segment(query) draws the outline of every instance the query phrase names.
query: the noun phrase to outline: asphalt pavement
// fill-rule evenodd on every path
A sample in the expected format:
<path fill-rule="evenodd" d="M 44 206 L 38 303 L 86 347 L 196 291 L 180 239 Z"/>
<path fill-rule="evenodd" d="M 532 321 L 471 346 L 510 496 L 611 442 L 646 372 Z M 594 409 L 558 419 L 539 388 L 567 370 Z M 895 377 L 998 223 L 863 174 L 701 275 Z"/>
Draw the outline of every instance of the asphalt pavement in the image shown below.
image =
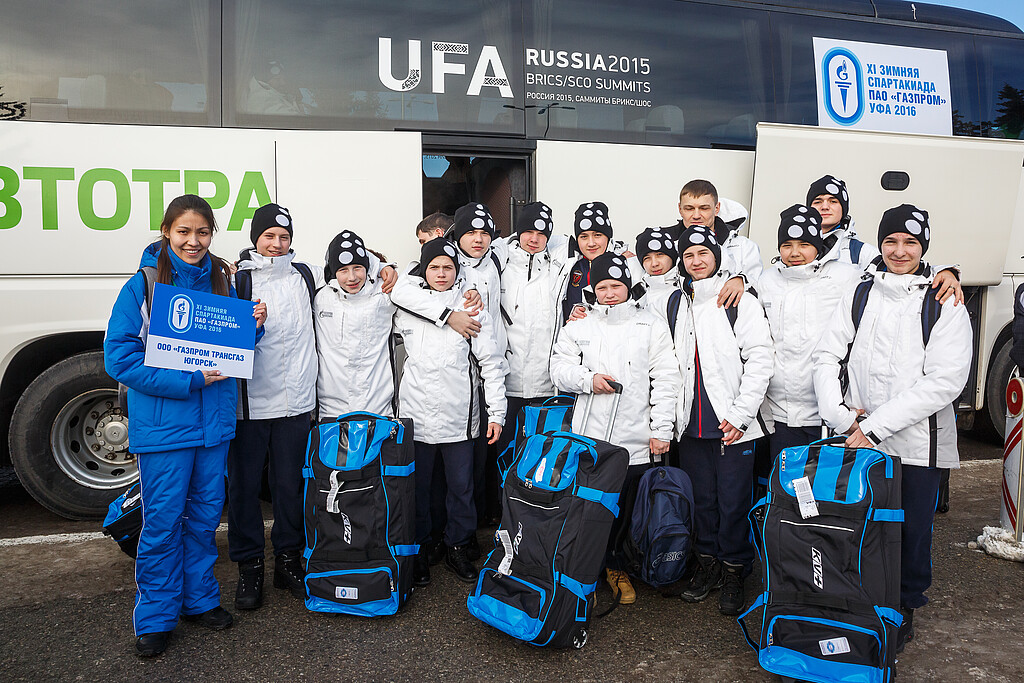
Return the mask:
<path fill-rule="evenodd" d="M 15 486 L 0 491 L 0 681 L 83 680 L 369 681 L 442 680 L 548 681 L 637 680 L 722 681 L 779 681 L 761 670 L 734 621 L 719 614 L 715 598 L 694 606 L 638 585 L 638 601 L 591 623 L 589 643 L 581 650 L 553 651 L 520 643 L 470 617 L 464 602 L 471 588 L 441 566 L 434 567 L 432 585 L 415 593 L 406 608 L 394 617 L 371 619 L 310 613 L 288 593 L 268 586 L 264 608 L 250 612 L 234 611 L 232 601 L 237 575 L 227 557 L 225 532 L 218 533 L 221 556 L 216 568 L 226 607 L 236 614 L 233 628 L 213 633 L 194 623 L 180 623 L 164 656 L 149 661 L 135 657 L 131 620 L 134 563 L 107 538 L 96 538 L 97 523 L 67 522 L 44 511 Z M 951 512 L 936 517 L 931 602 L 914 617 L 918 635 L 898 661 L 898 676 L 904 681 L 1019 681 L 1024 659 L 1022 565 L 992 558 L 968 547 L 984 526 L 998 524 L 1001 448 L 961 438 L 961 449 L 967 463 L 951 477 Z M 598 591 L 599 610 L 612 596 L 603 582 Z M 747 580 L 748 597 L 756 590 L 756 577 Z"/>

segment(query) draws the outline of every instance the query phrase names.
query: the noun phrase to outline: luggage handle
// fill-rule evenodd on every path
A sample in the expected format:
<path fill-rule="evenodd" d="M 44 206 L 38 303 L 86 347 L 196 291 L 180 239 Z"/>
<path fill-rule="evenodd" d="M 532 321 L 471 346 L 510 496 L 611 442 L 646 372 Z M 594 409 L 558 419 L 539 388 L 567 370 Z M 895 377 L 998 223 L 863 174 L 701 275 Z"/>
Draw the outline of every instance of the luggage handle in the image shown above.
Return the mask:
<path fill-rule="evenodd" d="M 607 442 L 610 440 L 612 431 L 616 420 L 619 403 L 623 388 L 621 383 L 612 381 L 607 382 L 614 392 L 612 409 L 610 417 L 603 440 Z M 583 415 L 579 432 L 584 433 L 589 420 L 592 405 L 597 394 L 591 393 L 587 402 Z"/>

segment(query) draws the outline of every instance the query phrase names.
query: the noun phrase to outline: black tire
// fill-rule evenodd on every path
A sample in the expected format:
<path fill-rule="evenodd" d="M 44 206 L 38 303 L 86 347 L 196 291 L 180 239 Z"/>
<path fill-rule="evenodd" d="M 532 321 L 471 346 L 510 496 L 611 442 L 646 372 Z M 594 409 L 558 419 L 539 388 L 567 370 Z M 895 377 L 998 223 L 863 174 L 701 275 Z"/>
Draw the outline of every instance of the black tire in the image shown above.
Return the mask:
<path fill-rule="evenodd" d="M 102 352 L 94 351 L 73 356 L 57 363 L 40 374 L 26 389 L 16 405 L 11 422 L 9 442 L 12 461 L 22 485 L 45 508 L 66 518 L 78 520 L 103 519 L 110 502 L 139 477 L 133 455 L 127 454 L 127 421 L 120 409 L 117 396 L 117 383 L 105 373 Z"/>
<path fill-rule="evenodd" d="M 985 404 L 983 409 L 979 426 L 982 435 L 996 443 L 1002 444 L 1004 435 L 1006 418 L 1006 387 L 1016 366 L 1010 356 L 1010 351 L 1013 344 L 1012 339 L 1008 338 L 993 352 L 986 381 L 985 392 Z"/>

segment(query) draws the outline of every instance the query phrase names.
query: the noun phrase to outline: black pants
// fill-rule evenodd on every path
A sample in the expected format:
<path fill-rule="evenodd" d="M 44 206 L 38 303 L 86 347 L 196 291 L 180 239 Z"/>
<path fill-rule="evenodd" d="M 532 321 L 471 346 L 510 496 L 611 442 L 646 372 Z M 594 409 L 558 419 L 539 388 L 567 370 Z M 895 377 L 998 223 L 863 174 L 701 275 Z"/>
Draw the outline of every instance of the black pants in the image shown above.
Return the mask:
<path fill-rule="evenodd" d="M 775 422 L 775 431 L 770 438 L 771 456 L 772 464 L 784 448 L 807 445 L 822 438 L 822 429 L 820 425 L 804 427 L 792 427 L 780 422 Z"/>
<path fill-rule="evenodd" d="M 434 466 L 435 460 L 439 459 L 444 466 L 446 488 L 445 507 L 447 517 L 444 529 L 443 540 L 449 546 L 464 545 L 475 532 L 476 516 L 473 494 L 473 443 L 470 439 L 458 442 L 434 444 L 415 441 L 416 483 L 416 535 L 418 543 L 424 543 L 431 534 L 432 526 L 431 512 Z"/>
<path fill-rule="evenodd" d="M 295 416 L 261 420 L 238 420 L 236 427 L 236 435 L 229 448 L 227 459 L 228 491 L 228 532 L 229 556 L 232 561 L 239 562 L 264 556 L 265 528 L 259 497 L 264 467 L 269 458 L 269 481 L 274 517 L 271 539 L 275 555 L 301 550 L 305 543 L 303 520 L 303 494 L 304 484 L 302 472 L 305 458 L 305 448 L 312 423 L 310 412 Z"/>
<path fill-rule="evenodd" d="M 721 439 L 699 439 L 683 436 L 680 441 L 680 457 L 682 468 L 690 477 L 694 495 L 694 546 L 697 552 L 734 565 L 742 565 L 745 573 L 749 573 L 753 565 L 754 551 L 751 542 L 748 515 L 753 503 L 754 443 L 748 442 L 723 447 Z"/>
<path fill-rule="evenodd" d="M 932 568 L 931 553 L 934 513 L 936 509 L 942 470 L 927 467 L 904 465 L 902 469 L 902 505 L 905 515 L 902 530 L 901 576 L 901 606 L 914 609 L 924 606 L 928 600 L 924 593 L 930 587 L 932 579 Z"/>

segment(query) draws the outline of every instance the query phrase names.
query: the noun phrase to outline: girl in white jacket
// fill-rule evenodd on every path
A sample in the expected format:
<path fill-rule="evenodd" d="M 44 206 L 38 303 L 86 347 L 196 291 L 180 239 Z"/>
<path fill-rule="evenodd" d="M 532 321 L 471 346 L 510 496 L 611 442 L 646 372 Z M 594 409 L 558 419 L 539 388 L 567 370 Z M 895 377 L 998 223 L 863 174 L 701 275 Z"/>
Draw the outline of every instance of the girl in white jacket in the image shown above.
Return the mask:
<path fill-rule="evenodd" d="M 676 398 L 680 380 L 669 331 L 664 321 L 639 306 L 632 296 L 633 285 L 626 258 L 606 252 L 588 265 L 596 301 L 585 318 L 571 320 L 561 329 L 551 361 L 551 378 L 558 390 L 579 394 L 578 403 L 593 401 L 588 422 L 583 424 L 583 407 L 574 411 L 572 431 L 589 437 L 604 438 L 612 403 L 609 399 L 598 399 L 597 395 L 613 393 L 608 381 L 616 381 L 622 385 L 617 418 L 612 428 L 610 442 L 627 449 L 631 455 L 621 498 L 627 501 L 643 473 L 667 451 L 672 437 Z M 625 572 L 618 566 L 610 544 L 606 558 L 608 582 L 623 604 L 635 602 L 635 593 Z M 616 538 L 618 529 L 629 524 L 630 508 L 627 504 L 613 524 L 611 539 Z"/>
<path fill-rule="evenodd" d="M 693 481 L 695 544 L 699 562 L 694 577 L 682 596 L 688 602 L 702 601 L 717 587 L 723 587 L 719 602 L 720 613 L 738 615 L 744 603 L 743 579 L 751 571 L 754 554 L 749 539 L 747 516 L 753 501 L 754 440 L 771 431 L 759 412 L 773 371 L 774 352 L 768 324 L 758 298 L 749 290 L 733 308 L 718 307 L 719 293 L 732 274 L 719 269 L 720 247 L 713 233 L 698 225 L 683 231 L 679 241 L 680 256 L 687 278 L 683 285 L 692 300 L 685 316 L 681 313 L 675 332 L 676 350 L 684 379 L 676 416 L 681 466 Z"/>
<path fill-rule="evenodd" d="M 766 312 L 775 346 L 775 370 L 768 387 L 767 397 L 774 424 L 774 432 L 771 436 L 771 455 L 773 460 L 785 448 L 808 444 L 822 437 L 822 424 L 814 391 L 812 367 L 808 361 L 822 333 L 833 324 L 839 300 L 863 275 L 863 271 L 852 264 L 841 262 L 835 252 L 826 253 L 820 230 L 821 217 L 815 209 L 795 204 L 782 212 L 778 235 L 780 258 L 765 270 L 758 284 L 759 296 Z"/>
<path fill-rule="evenodd" d="M 325 274 L 330 280 L 316 295 L 314 316 L 319 364 L 317 386 L 320 420 L 333 419 L 348 412 L 367 411 L 391 417 L 396 414 L 394 351 L 391 334 L 395 307 L 368 272 L 371 255 L 360 237 L 349 231 L 343 231 L 331 241 L 326 254 Z"/>
<path fill-rule="evenodd" d="M 905 516 L 902 528 L 901 572 L 901 610 L 905 618 L 897 639 L 897 653 L 913 635 L 913 611 L 928 603 L 924 593 L 931 584 L 931 548 L 932 526 L 942 470 L 959 467 L 953 402 L 959 398 L 968 378 L 972 354 L 972 330 L 966 309 L 951 302 L 931 305 L 933 270 L 921 261 L 931 237 L 927 211 L 905 204 L 883 213 L 878 234 L 883 263 L 870 281 L 845 291 L 833 326 L 821 338 L 814 354 L 814 385 L 822 417 L 834 431 L 846 434 L 848 448 L 876 447 L 902 460 L 902 503 Z M 844 395 L 839 380 L 840 364 L 848 352 L 849 387 Z"/>
<path fill-rule="evenodd" d="M 238 564 L 239 576 L 235 601 L 237 609 L 256 609 L 262 605 L 265 531 L 259 494 L 268 455 L 274 520 L 271 537 L 275 555 L 274 586 L 288 589 L 297 597 L 305 597 L 300 553 L 304 544 L 302 470 L 306 444 L 316 400 L 317 363 L 312 314 L 311 291 L 323 283 L 318 270 L 297 261 L 291 248 L 293 225 L 288 209 L 271 203 L 256 210 L 251 221 L 251 238 L 255 248 L 242 253 L 235 280 L 240 293 L 247 289 L 252 301 L 262 300 L 272 313 L 255 356 L 252 380 L 239 380 L 239 418 L 228 454 L 228 532 L 229 558 Z M 251 286 L 241 286 L 244 279 Z"/>
<path fill-rule="evenodd" d="M 477 381 L 474 367 L 479 367 L 487 409 L 487 438 L 490 443 L 497 441 L 505 416 L 504 374 L 501 355 L 492 335 L 486 310 L 480 313 L 481 330 L 479 336 L 467 340 L 449 327 L 438 327 L 421 317 L 399 310 L 395 318 L 395 327 L 402 336 L 408 356 L 400 385 L 400 415 L 413 420 L 416 455 L 417 541 L 425 548 L 417 557 L 414 570 L 414 583 L 425 586 L 430 580 L 425 543 L 431 532 L 430 505 L 434 459 L 439 452 L 445 469 L 447 521 L 443 539 L 447 546 L 446 565 L 463 581 L 474 582 L 477 573 L 467 556 L 467 545 L 475 531 L 477 518 L 473 492 L 473 441 L 480 433 Z M 418 274 L 423 278 L 425 291 L 443 307 L 453 310 L 461 309 L 467 282 L 463 279 L 455 246 L 441 237 L 423 244 Z"/>

